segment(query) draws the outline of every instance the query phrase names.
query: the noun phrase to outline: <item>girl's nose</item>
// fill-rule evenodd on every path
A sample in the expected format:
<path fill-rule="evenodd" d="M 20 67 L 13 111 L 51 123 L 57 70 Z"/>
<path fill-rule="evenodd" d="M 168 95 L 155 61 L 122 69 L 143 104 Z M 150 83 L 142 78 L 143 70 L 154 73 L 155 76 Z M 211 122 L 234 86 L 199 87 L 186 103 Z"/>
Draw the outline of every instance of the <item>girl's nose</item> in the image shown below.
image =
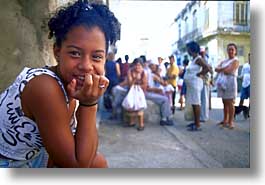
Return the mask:
<path fill-rule="evenodd" d="M 89 73 L 89 72 L 93 71 L 94 67 L 93 66 L 93 61 L 91 61 L 89 57 L 84 57 L 84 59 L 79 63 L 78 68 L 80 70 L 85 73 Z"/>

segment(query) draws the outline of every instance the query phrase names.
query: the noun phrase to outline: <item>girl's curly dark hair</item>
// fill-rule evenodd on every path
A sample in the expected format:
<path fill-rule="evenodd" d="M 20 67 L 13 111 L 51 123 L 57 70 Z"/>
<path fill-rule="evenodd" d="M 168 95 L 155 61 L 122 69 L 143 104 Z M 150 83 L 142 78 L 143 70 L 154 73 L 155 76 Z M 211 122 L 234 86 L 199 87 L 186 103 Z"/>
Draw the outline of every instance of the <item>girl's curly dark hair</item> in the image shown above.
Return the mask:
<path fill-rule="evenodd" d="M 106 41 L 106 51 L 108 50 L 109 44 L 115 44 L 119 36 L 120 28 L 120 23 L 114 15 L 105 4 L 91 3 L 87 0 L 79 0 L 72 4 L 69 4 L 65 7 L 60 8 L 55 14 L 48 22 L 49 32 L 49 39 L 55 38 L 55 44 L 60 47 L 62 43 L 66 38 L 67 33 L 74 27 L 82 25 L 88 28 L 93 28 L 91 27 L 97 26 L 104 33 Z"/>

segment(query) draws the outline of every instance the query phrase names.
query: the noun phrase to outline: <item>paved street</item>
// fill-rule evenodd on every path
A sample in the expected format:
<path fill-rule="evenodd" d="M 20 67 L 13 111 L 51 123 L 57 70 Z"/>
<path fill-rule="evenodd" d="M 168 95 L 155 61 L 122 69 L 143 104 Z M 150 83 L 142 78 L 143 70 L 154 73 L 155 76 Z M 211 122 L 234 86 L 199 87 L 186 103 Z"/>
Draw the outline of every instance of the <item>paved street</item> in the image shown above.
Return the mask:
<path fill-rule="evenodd" d="M 112 120 L 109 119 L 110 113 L 104 110 L 101 111 L 99 129 L 100 143 L 99 150 L 106 156 L 110 168 L 246 168 L 250 167 L 249 161 L 250 155 L 250 126 L 249 119 L 245 120 L 242 115 L 237 116 L 235 123 L 235 129 L 231 130 L 226 128 L 221 128 L 215 124 L 222 119 L 222 106 L 221 99 L 214 97 L 212 99 L 212 109 L 210 112 L 210 120 L 202 124 L 202 131 L 196 132 L 187 131 L 186 126 L 188 122 L 184 120 L 184 111 L 176 111 L 174 115 L 174 119 L 176 123 L 174 126 L 159 126 L 159 120 L 155 123 L 145 123 L 145 131 L 139 132 L 134 128 L 124 127 L 122 121 Z M 237 105 L 239 100 L 237 99 Z"/>

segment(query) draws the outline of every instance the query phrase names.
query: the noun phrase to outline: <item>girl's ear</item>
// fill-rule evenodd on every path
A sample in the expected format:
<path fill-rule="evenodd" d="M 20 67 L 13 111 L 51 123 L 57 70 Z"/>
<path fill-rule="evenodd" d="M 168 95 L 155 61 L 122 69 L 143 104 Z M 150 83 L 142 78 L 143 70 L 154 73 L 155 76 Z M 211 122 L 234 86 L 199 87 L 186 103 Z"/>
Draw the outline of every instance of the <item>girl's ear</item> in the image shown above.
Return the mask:
<path fill-rule="evenodd" d="M 57 62 L 59 62 L 60 54 L 60 48 L 55 44 L 54 43 L 53 50 L 54 56 Z"/>

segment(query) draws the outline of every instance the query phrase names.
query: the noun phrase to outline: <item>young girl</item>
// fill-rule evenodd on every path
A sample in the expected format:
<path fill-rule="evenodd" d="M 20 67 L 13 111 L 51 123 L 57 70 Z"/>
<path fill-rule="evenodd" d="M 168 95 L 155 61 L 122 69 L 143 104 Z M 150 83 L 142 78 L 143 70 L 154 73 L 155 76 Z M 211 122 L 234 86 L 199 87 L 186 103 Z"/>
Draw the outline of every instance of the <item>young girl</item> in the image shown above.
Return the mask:
<path fill-rule="evenodd" d="M 104 67 L 107 51 L 109 44 L 115 43 L 119 30 L 118 21 L 105 5 L 95 4 L 91 4 L 86 1 L 80 0 L 59 10 L 50 20 L 48 24 L 50 32 L 48 37 L 55 38 L 54 49 L 54 55 L 58 63 L 57 65 L 47 68 L 25 68 L 19 75 L 15 81 L 0 97 L 0 163 L 1 167 L 41 167 L 44 148 L 49 155 L 49 167 L 107 167 L 107 163 L 103 155 L 97 152 L 98 144 L 98 136 L 96 126 L 96 121 L 97 103 L 99 98 L 104 92 L 109 83 L 108 79 L 104 75 Z"/>

